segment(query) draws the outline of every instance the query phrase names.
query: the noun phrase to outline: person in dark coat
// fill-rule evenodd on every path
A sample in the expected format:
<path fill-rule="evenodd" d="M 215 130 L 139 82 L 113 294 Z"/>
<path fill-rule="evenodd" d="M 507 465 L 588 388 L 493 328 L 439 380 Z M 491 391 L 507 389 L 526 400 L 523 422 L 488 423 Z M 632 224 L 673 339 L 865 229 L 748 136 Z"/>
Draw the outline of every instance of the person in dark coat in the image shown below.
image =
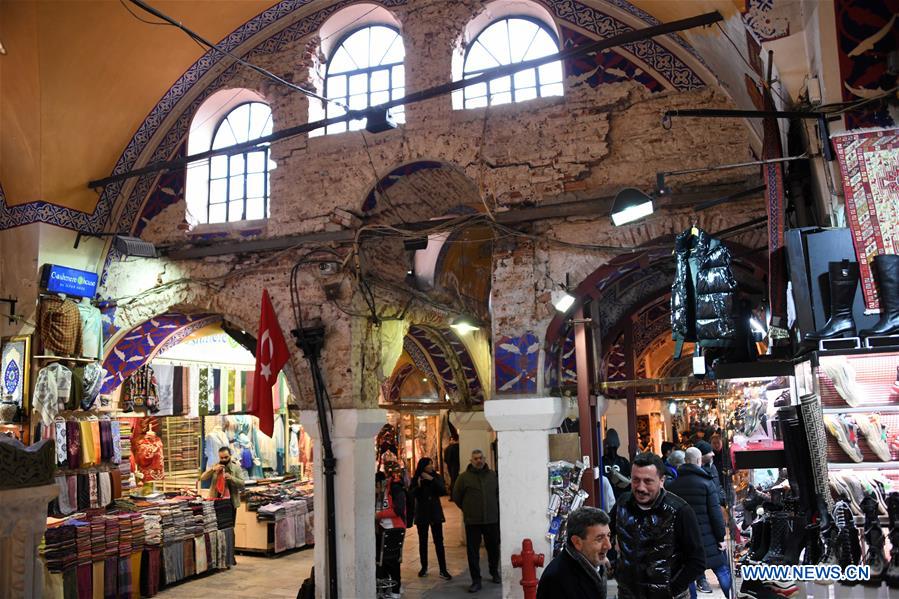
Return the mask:
<path fill-rule="evenodd" d="M 631 491 L 623 494 L 617 502 L 611 516 L 610 528 L 619 548 L 615 574 L 618 584 L 618 599 L 681 599 L 689 596 L 689 584 L 705 570 L 705 558 L 695 514 L 685 500 L 661 487 L 666 470 L 660 457 L 649 452 L 635 455 L 631 470 Z"/>
<path fill-rule="evenodd" d="M 479 448 L 471 452 L 471 462 L 466 471 L 460 474 L 453 489 L 453 501 L 462 510 L 465 527 L 468 563 L 472 581 L 469 592 L 473 593 L 481 590 L 480 549 L 482 535 L 484 539 L 492 583 L 501 584 L 499 565 L 500 555 L 499 498 L 497 475 L 487 466 L 484 454 Z"/>
<path fill-rule="evenodd" d="M 630 473 L 631 469 L 630 462 L 624 457 L 617 454 L 620 444 L 620 440 L 616 429 L 610 428 L 606 433 L 604 441 L 604 449 L 602 460 L 604 473 L 612 485 L 616 501 L 622 494 L 628 490 L 630 483 Z"/>
<path fill-rule="evenodd" d="M 718 487 L 712 476 L 701 467 L 701 455 L 699 449 L 693 447 L 686 451 L 685 463 L 678 468 L 678 478 L 667 486 L 668 490 L 685 500 L 696 514 L 705 555 L 707 567 L 713 570 L 726 597 L 730 597 L 731 577 L 727 555 L 724 550 L 725 526 L 718 496 Z M 693 599 L 697 597 L 696 584 L 690 584 L 690 594 Z"/>
<path fill-rule="evenodd" d="M 419 460 L 411 484 L 411 492 L 415 501 L 414 522 L 418 531 L 421 568 L 418 574 L 420 578 L 427 575 L 428 565 L 428 536 L 429 528 L 432 534 L 438 561 L 440 577 L 445 580 L 451 580 L 452 576 L 447 571 L 442 525 L 445 520 L 440 498 L 447 494 L 444 480 L 442 475 L 436 471 L 431 458 L 425 457 Z"/>
<path fill-rule="evenodd" d="M 675 450 L 668 456 L 668 459 L 665 463 L 666 465 L 665 488 L 669 488 L 671 482 L 673 482 L 677 477 L 677 470 L 685 461 L 685 453 L 681 450 Z"/>
<path fill-rule="evenodd" d="M 450 478 L 450 489 L 454 488 L 456 480 L 459 476 L 460 468 L 459 441 L 457 435 L 451 435 L 450 444 L 444 449 L 443 456 L 443 460 Z"/>
<path fill-rule="evenodd" d="M 543 571 L 537 589 L 537 599 L 605 599 L 607 583 L 606 574 L 606 555 L 611 546 L 609 524 L 610 518 L 603 510 L 588 506 L 575 510 L 569 514 L 567 525 L 568 540 L 563 549 Z"/>

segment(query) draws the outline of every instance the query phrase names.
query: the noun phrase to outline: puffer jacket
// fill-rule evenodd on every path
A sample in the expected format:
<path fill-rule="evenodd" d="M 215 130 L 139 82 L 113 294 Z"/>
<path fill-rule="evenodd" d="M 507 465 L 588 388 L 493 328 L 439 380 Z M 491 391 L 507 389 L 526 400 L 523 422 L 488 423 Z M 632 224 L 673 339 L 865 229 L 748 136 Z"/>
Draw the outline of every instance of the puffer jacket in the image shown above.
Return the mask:
<path fill-rule="evenodd" d="M 676 268 L 671 297 L 672 338 L 676 342 L 675 358 L 679 358 L 684 341 L 696 342 L 703 347 L 731 347 L 739 342 L 736 299 L 737 284 L 731 269 L 731 255 L 726 246 L 699 228 L 694 236 L 690 230 L 678 235 L 675 242 Z"/>
<path fill-rule="evenodd" d="M 687 502 L 662 488 L 656 502 L 646 511 L 640 507 L 630 492 L 625 493 L 616 504 L 612 514 L 610 527 L 619 547 L 616 575 L 620 599 L 668 599 L 679 596 L 687 590 L 689 585 L 705 570 L 705 556 L 701 542 L 695 515 Z"/>
<path fill-rule="evenodd" d="M 706 559 L 707 568 L 715 569 L 725 564 L 725 554 L 718 548 L 718 544 L 725 539 L 725 526 L 722 511 L 719 503 L 718 486 L 709 473 L 696 464 L 683 464 L 678 469 L 678 478 L 665 486 L 667 490 L 685 500 L 693 510 L 696 515 Z"/>

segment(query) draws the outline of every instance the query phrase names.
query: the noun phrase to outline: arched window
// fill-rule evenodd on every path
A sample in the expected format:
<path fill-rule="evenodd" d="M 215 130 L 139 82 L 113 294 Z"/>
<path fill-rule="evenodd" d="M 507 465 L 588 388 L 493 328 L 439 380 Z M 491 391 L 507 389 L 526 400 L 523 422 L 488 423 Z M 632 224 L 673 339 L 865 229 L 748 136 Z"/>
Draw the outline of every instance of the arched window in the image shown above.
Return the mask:
<path fill-rule="evenodd" d="M 269 214 L 269 173 L 274 166 L 269 159 L 269 146 L 265 146 L 230 155 L 213 156 L 210 160 L 205 215 L 201 207 L 200 214 L 193 214 L 201 223 L 223 223 L 267 218 Z M 217 149 L 256 139 L 272 133 L 272 116 L 270 107 L 262 102 L 251 101 L 240 104 L 229 111 L 217 124 L 212 136 L 211 149 Z"/>
<path fill-rule="evenodd" d="M 404 49 L 402 37 L 396 29 L 382 25 L 373 25 L 358 29 L 348 35 L 336 48 L 328 61 L 325 80 L 325 96 L 330 99 L 338 100 L 351 109 L 362 109 L 403 97 L 405 92 L 404 62 Z M 342 116 L 347 111 L 330 101 L 327 105 L 326 117 Z M 403 106 L 397 106 L 390 110 L 396 122 L 405 123 Z M 327 126 L 327 134 L 347 131 L 347 122 Z M 366 118 L 349 121 L 349 131 L 365 128 Z"/>
<path fill-rule="evenodd" d="M 494 21 L 480 32 L 467 46 L 463 68 L 463 78 L 467 79 L 478 75 L 488 69 L 534 59 L 557 53 L 559 49 L 557 37 L 549 27 L 538 19 L 522 16 L 513 16 Z M 518 72 L 513 75 L 463 88 L 464 108 L 472 108 L 516 102 L 542 97 L 563 95 L 563 71 L 561 62 L 557 61 L 539 67 Z"/>

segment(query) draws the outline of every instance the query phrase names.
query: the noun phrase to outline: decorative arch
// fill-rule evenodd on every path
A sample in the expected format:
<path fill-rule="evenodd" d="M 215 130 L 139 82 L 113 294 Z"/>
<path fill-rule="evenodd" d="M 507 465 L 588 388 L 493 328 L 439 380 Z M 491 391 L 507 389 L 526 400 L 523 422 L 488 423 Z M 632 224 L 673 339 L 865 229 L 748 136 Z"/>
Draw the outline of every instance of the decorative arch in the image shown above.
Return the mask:
<path fill-rule="evenodd" d="M 222 322 L 223 316 L 209 313 L 189 314 L 174 312 L 167 312 L 142 322 L 119 336 L 118 340 L 106 349 L 103 366 L 107 373 L 101 393 L 110 393 L 140 367 L 150 362 L 158 354 L 176 345 L 195 332 L 210 325 Z"/>
<path fill-rule="evenodd" d="M 637 319 L 645 329 L 638 332 L 635 326 L 635 354 L 642 353 L 665 329 L 670 328 L 670 310 L 668 302 L 675 264 L 670 249 L 673 245 L 673 236 L 666 236 L 646 244 L 657 248 L 617 257 L 594 271 L 579 284 L 573 293 L 579 304 L 587 299 L 598 301 L 600 314 L 599 330 L 604 352 L 604 365 L 608 380 L 620 380 L 616 377 L 624 364 L 623 357 L 615 353 L 615 348 L 621 341 L 623 329 Z M 555 388 L 576 381 L 573 329 L 568 323 L 568 316 L 556 314 L 548 326 L 545 339 L 546 357 L 544 374 L 547 388 Z M 766 269 L 746 247 L 732 242 L 725 242 L 730 248 L 734 257 L 732 263 L 735 276 L 743 287 L 761 292 Z"/>

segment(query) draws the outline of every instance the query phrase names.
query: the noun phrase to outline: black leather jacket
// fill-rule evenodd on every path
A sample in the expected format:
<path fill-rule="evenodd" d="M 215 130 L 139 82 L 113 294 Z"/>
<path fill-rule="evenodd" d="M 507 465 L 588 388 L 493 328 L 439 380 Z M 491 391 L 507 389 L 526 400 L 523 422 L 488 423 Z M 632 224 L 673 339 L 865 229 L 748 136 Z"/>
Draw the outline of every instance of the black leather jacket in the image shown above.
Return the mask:
<path fill-rule="evenodd" d="M 696 517 L 693 511 L 683 499 L 662 489 L 655 503 L 646 511 L 638 505 L 630 492 L 624 493 L 613 509 L 611 527 L 620 549 L 616 570 L 620 599 L 662 599 L 674 597 L 684 592 L 692 581 L 705 570 L 705 558 Z"/>
<path fill-rule="evenodd" d="M 676 343 L 675 358 L 680 357 L 680 350 L 684 341 L 694 341 L 705 347 L 729 347 L 735 345 L 739 339 L 736 315 L 736 296 L 737 284 L 731 269 L 731 256 L 727 247 L 700 229 L 695 236 L 688 230 L 677 236 L 675 243 L 676 269 L 671 298 L 672 336 Z"/>

